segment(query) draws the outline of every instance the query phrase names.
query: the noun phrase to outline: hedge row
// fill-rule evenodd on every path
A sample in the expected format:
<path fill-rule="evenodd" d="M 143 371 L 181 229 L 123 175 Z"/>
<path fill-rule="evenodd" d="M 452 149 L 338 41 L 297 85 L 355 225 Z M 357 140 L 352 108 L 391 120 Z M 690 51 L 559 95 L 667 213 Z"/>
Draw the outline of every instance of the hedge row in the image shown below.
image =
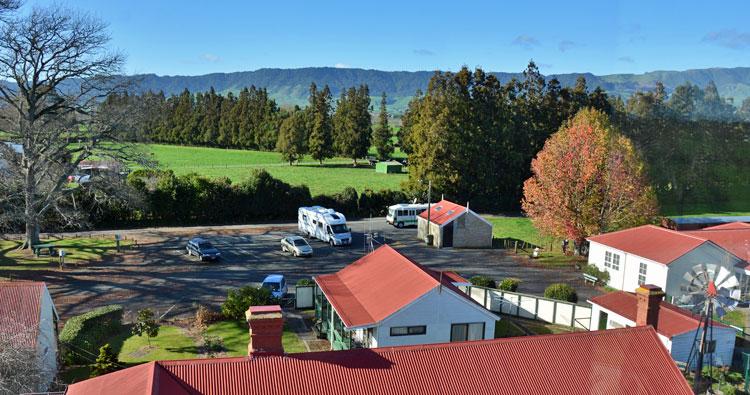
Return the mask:
<path fill-rule="evenodd" d="M 95 359 L 100 347 L 106 343 L 109 336 L 120 331 L 122 327 L 123 307 L 119 305 L 110 305 L 95 309 L 83 314 L 69 318 L 59 336 L 59 340 L 61 347 L 61 355 L 64 361 L 70 364 L 89 364 Z"/>
<path fill-rule="evenodd" d="M 233 224 L 272 220 L 296 220 L 297 209 L 302 206 L 318 205 L 333 208 L 351 218 L 386 215 L 388 206 L 410 200 L 405 194 L 399 191 L 384 190 L 378 191 L 366 190 L 361 193 L 350 187 L 337 194 L 312 196 L 306 186 L 293 186 L 274 178 L 266 170 L 253 170 L 243 182 L 235 183 L 226 178 L 209 178 L 194 174 L 176 176 L 172 171 L 138 170 L 128 175 L 127 186 L 139 204 L 123 204 L 113 201 L 105 207 L 100 204 L 96 210 L 88 210 L 91 216 L 89 223 L 96 227 L 107 227 L 202 224 Z M 77 200 L 85 202 L 92 200 L 82 196 Z"/>

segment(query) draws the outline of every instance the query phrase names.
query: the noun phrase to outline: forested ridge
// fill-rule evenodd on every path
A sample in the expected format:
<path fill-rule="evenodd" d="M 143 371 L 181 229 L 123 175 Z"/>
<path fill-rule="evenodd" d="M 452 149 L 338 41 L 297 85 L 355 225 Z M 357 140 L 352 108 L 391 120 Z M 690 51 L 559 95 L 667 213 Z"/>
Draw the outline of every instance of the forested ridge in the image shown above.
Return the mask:
<path fill-rule="evenodd" d="M 747 121 L 750 117 L 750 98 L 737 107 L 720 95 L 716 85 L 709 80 L 704 89 L 692 84 L 677 85 L 671 93 L 658 81 L 653 89 L 634 92 L 627 100 L 607 94 L 601 87 L 592 87 L 584 77 L 579 77 L 571 88 L 554 78 L 546 79 L 532 62 L 519 78 L 504 82 L 480 69 L 434 74 L 425 92 L 417 91 L 401 118 L 402 126 L 398 133 L 400 149 L 409 155 L 409 179 L 403 189 L 414 196 L 424 196 L 427 180 L 432 180 L 434 191 L 461 201 L 470 201 L 478 208 L 495 211 L 518 210 L 524 180 L 530 176 L 530 163 L 549 137 L 580 109 L 590 107 L 606 112 L 619 130 L 633 141 L 648 167 L 647 172 L 662 206 L 678 213 L 688 206 L 698 204 L 716 207 L 733 207 L 750 188 L 746 169 L 750 167 L 750 153 Z M 388 133 L 373 133 L 371 117 L 382 113 L 379 124 L 389 119 L 382 104 L 377 112 L 370 103 L 371 89 L 365 84 L 344 89 L 336 100 L 329 86 L 312 84 L 308 89 L 308 106 L 282 109 L 269 95 L 267 89 L 252 87 L 242 89 L 239 94 L 222 95 L 211 89 L 205 93 L 184 91 L 178 95 L 166 96 L 163 92 L 110 96 L 104 104 L 138 106 L 147 115 L 137 128 L 126 131 L 129 139 L 136 141 L 280 151 L 291 164 L 302 155 L 309 154 L 321 162 L 335 154 L 357 160 L 365 156 L 370 145 L 386 144 Z"/>

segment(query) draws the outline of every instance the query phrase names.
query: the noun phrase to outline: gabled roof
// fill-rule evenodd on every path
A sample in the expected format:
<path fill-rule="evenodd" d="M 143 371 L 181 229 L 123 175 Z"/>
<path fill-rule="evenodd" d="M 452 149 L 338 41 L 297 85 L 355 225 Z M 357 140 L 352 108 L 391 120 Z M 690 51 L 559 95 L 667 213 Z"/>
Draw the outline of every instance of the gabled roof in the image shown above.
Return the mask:
<path fill-rule="evenodd" d="M 711 241 L 734 255 L 738 258 L 750 263 L 750 225 L 742 223 L 733 223 L 692 231 L 683 231 L 686 234 Z"/>
<path fill-rule="evenodd" d="M 132 394 L 311 394 L 493 394 L 692 394 L 691 389 L 651 327 L 637 327 L 612 330 L 413 346 L 292 354 L 281 356 L 250 357 L 155 362 L 70 385 L 66 393 L 70 395 L 105 393 L 109 395 Z M 165 372 L 160 380 L 150 380 L 151 387 L 134 386 L 126 379 L 133 369 L 154 370 L 160 368 Z M 139 372 L 131 377 L 135 381 L 142 381 L 145 373 Z"/>
<path fill-rule="evenodd" d="M 697 329 L 700 324 L 700 317 L 691 313 L 691 312 L 664 301 L 661 301 L 656 329 L 658 333 L 668 338 Z M 631 321 L 636 322 L 637 310 L 637 297 L 635 294 L 623 291 L 615 291 L 592 298 L 589 302 L 600 306 Z M 728 327 L 720 323 L 714 322 L 714 326 L 721 327 Z"/>
<path fill-rule="evenodd" d="M 703 238 L 693 236 L 686 233 L 652 225 L 641 226 L 595 236 L 589 237 L 588 240 L 615 248 L 622 251 L 630 253 L 664 264 L 668 264 L 708 241 Z"/>
<path fill-rule="evenodd" d="M 430 205 L 429 216 L 430 222 L 440 225 L 445 224 L 460 216 L 462 214 L 467 211 L 466 207 L 444 199 L 436 203 Z M 426 220 L 428 217 L 428 211 L 426 210 L 418 215 Z"/>
<path fill-rule="evenodd" d="M 45 283 L 28 281 L 2 281 L 0 285 L 0 334 L 13 336 L 15 341 L 30 347 L 35 347 L 41 315 L 42 298 L 47 291 Z"/>
<path fill-rule="evenodd" d="M 314 279 L 326 297 L 348 328 L 373 325 L 391 315 L 441 284 L 439 273 L 427 268 L 399 253 L 388 245 L 384 245 L 335 273 L 315 276 Z M 454 274 L 444 274 L 442 278 L 442 285 L 475 304 L 473 300 L 451 283 L 452 280 L 466 280 Z"/>
<path fill-rule="evenodd" d="M 729 223 L 703 228 L 703 230 L 737 230 L 750 229 L 750 223 L 736 221 Z"/>

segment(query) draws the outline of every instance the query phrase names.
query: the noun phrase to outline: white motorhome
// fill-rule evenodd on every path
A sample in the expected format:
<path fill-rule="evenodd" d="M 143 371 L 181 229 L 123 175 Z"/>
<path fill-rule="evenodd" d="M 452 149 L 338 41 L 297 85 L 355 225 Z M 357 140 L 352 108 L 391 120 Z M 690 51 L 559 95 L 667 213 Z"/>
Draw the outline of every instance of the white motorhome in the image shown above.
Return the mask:
<path fill-rule="evenodd" d="M 298 211 L 298 227 L 300 231 L 311 238 L 315 238 L 328 243 L 333 246 L 344 245 L 350 245 L 352 241 L 352 236 L 349 228 L 346 223 L 346 219 L 344 215 L 332 209 L 325 208 L 320 206 L 314 206 L 310 207 L 300 207 Z"/>
<path fill-rule="evenodd" d="M 399 228 L 402 228 L 406 226 L 417 226 L 417 216 L 428 208 L 428 204 L 402 204 L 404 203 L 390 206 L 386 218 L 386 222 Z"/>

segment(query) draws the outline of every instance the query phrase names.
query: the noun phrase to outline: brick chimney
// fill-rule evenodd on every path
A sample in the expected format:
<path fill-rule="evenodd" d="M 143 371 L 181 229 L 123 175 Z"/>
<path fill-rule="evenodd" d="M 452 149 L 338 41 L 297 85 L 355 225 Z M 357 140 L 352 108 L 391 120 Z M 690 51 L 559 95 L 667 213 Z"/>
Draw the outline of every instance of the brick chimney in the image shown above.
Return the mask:
<path fill-rule="evenodd" d="M 284 352 L 282 344 L 283 323 L 282 310 L 278 304 L 273 306 L 251 306 L 246 312 L 246 318 L 249 328 L 250 340 L 248 346 L 248 356 L 271 355 L 282 355 Z"/>
<path fill-rule="evenodd" d="M 655 285 L 644 284 L 636 289 L 637 302 L 636 325 L 641 326 L 652 325 L 656 330 L 657 326 L 660 304 L 665 294 L 661 288 Z"/>

